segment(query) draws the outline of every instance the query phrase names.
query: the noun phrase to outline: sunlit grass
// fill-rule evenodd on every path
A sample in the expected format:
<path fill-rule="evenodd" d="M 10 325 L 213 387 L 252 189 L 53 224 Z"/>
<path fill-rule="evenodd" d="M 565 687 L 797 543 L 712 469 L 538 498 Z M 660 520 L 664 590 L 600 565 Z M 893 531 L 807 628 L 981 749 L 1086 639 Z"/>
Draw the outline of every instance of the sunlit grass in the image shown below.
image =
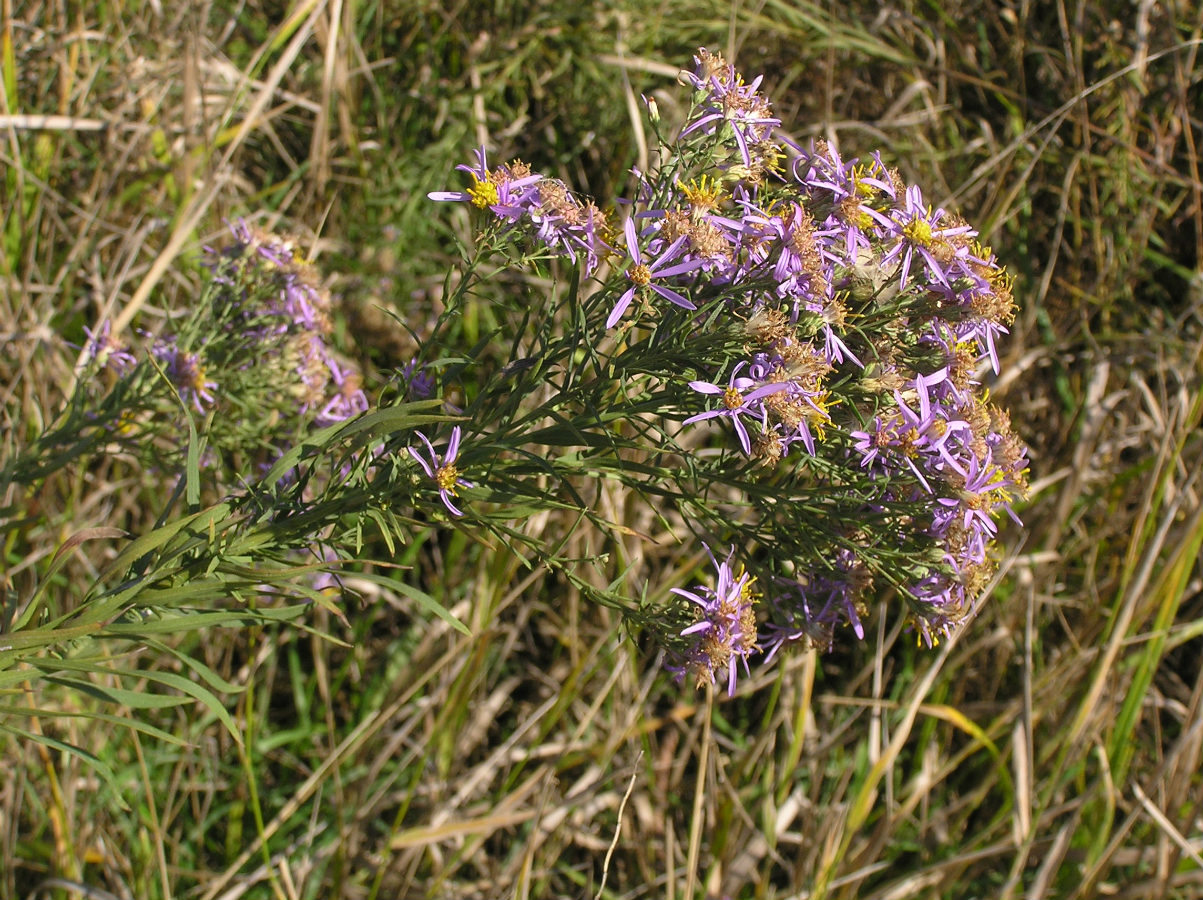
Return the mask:
<path fill-rule="evenodd" d="M 469 217 L 432 212 L 426 198 L 481 139 L 601 197 L 620 193 L 640 146 L 628 99 L 654 95 L 670 116 L 675 72 L 699 44 L 721 50 L 766 79 L 782 117 L 857 154 L 878 148 L 940 201 L 960 209 L 1017 275 L 1019 312 L 994 391 L 1033 450 L 1033 492 L 987 608 L 958 639 L 923 651 L 894 619 L 875 610 L 864 646 L 850 640 L 750 678 L 733 701 L 677 685 L 661 670 L 651 638 L 629 630 L 565 576 L 457 533 L 416 530 L 390 554 L 377 533 L 366 534 L 364 556 L 389 564 L 346 573 L 338 611 L 300 604 L 229 617 L 230 579 L 188 579 L 217 618 L 199 624 L 114 621 L 87 591 L 131 558 L 125 534 L 184 541 L 155 528 L 173 489 L 120 455 L 61 469 L 37 486 L 3 484 L 3 606 L 0 610 L 0 754 L 0 895 L 80 896 L 78 886 L 135 897 L 596 895 L 605 872 L 605 896 L 1196 896 L 1203 880 L 1200 635 L 1200 244 L 1197 84 L 1200 23 L 1167 7 L 1040 8 L 1027 19 L 964 5 L 855 8 L 777 3 L 732 12 L 729 4 L 573 6 L 550 2 L 446 9 L 443 4 L 339 4 L 242 7 L 233 25 L 149 3 L 105 7 L 20 4 L 3 37 L 0 305 L 3 465 L 53 424 L 70 392 L 84 327 L 109 316 L 155 332 L 196 301 L 200 253 L 239 214 L 302 235 L 341 298 L 336 338 L 372 375 L 401 367 L 441 311 L 447 273 L 473 236 Z M 623 564 L 683 585 L 704 560 L 639 538 L 657 529 L 645 513 L 622 544 L 602 547 L 586 528 L 566 534 L 565 557 L 611 552 Z M 511 278 L 489 281 L 455 334 L 469 347 L 534 288 Z M 24 614 L 45 628 L 14 667 L 7 637 Z M 468 636 L 397 585 L 396 573 L 468 626 Z M 546 515 L 524 524 L 531 534 L 568 532 L 568 520 Z M 597 501 L 614 521 L 631 505 L 611 487 Z M 215 513 L 192 536 L 221 533 Z M 26 115 L 67 117 L 32 126 Z"/>

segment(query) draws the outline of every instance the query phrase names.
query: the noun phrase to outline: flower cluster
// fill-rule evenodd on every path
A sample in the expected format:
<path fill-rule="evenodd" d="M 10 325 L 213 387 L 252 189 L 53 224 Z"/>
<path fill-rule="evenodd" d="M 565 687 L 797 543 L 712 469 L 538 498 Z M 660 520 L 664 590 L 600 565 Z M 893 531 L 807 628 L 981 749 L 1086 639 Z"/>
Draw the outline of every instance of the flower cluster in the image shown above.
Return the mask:
<path fill-rule="evenodd" d="M 215 310 L 229 304 L 232 313 L 225 328 L 253 342 L 260 350 L 241 365 L 255 367 L 262 375 L 265 367 L 272 372 L 274 386 L 295 403 L 296 413 L 303 418 L 312 415 L 318 425 L 335 424 L 369 408 L 359 372 L 337 359 L 328 343 L 332 329 L 329 294 L 319 283 L 317 271 L 301 254 L 292 241 L 258 230 L 239 220 L 230 227 L 234 240 L 223 251 L 211 251 L 215 284 L 229 287 L 229 296 L 214 297 Z M 248 284 L 261 288 L 247 290 Z"/>
<path fill-rule="evenodd" d="M 599 282 L 605 331 L 621 327 L 624 341 L 638 325 L 698 337 L 697 347 L 727 347 L 721 354 L 700 350 L 693 364 L 698 378 L 667 371 L 686 429 L 717 421 L 731 427 L 741 453 L 833 517 L 801 539 L 786 504 L 771 498 L 755 500 L 760 533 L 776 537 L 748 550 L 766 570 L 763 595 L 752 593 L 750 576 L 731 561 L 716 563 L 717 587 L 676 592 L 696 605 L 697 624 L 680 632 L 688 645 L 680 671 L 724 673 L 733 687 L 737 666 L 759 645 L 771 656 L 791 642 L 830 647 L 835 628 L 846 623 L 862 638 L 865 604 L 884 577 L 907 598 L 913 627 L 928 645 L 950 633 L 974 607 L 994 569 L 995 522 L 1026 489 L 1026 451 L 980 382 L 981 373 L 1000 370 L 997 342 L 1015 316 L 1010 278 L 967 222 L 930 202 L 877 154 L 848 161 L 823 140 L 804 147 L 775 136 L 778 120 L 757 79 L 747 84 L 721 56 L 702 49 L 685 81 L 694 89 L 691 111 L 655 172 L 638 174 L 639 189 L 616 241 L 596 207 L 518 162 L 489 170 L 479 150 L 468 190 L 429 195 L 486 210 L 502 228 L 583 265 Z M 904 548 L 907 564 L 891 572 L 884 548 Z M 726 343 L 703 337 L 728 334 Z"/>
<path fill-rule="evenodd" d="M 692 674 L 699 686 L 707 682 L 714 683 L 717 674 L 725 674 L 728 693 L 734 694 L 740 664 L 748 671 L 747 659 L 757 650 L 756 579 L 741 568 L 732 568 L 732 554 L 721 563 L 705 548 L 716 570 L 716 582 L 713 588 L 703 586 L 691 590 L 672 588 L 673 592 L 697 605 L 698 622 L 683 630 L 682 636 L 692 639 L 692 645 L 680 666 L 669 665 L 670 669 L 681 675 Z"/>
<path fill-rule="evenodd" d="M 519 160 L 491 169 L 487 165 L 485 149 L 476 150 L 476 165 L 461 165 L 456 168 L 469 174 L 472 183 L 466 191 L 446 191 L 429 193 L 430 200 L 465 202 L 478 209 L 489 210 L 503 228 L 528 228 L 538 242 L 554 254 L 577 262 L 579 257 L 586 273 L 592 273 L 597 267 L 602 254 L 608 249 L 606 242 L 608 227 L 606 216 L 590 201 L 580 202 L 561 181 L 533 173 L 527 165 Z"/>
<path fill-rule="evenodd" d="M 171 329 L 148 339 L 144 359 L 115 336 L 108 321 L 89 331 L 82 359 L 92 375 L 103 375 L 112 385 L 93 420 L 101 440 L 117 439 L 140 456 L 148 469 L 174 471 L 189 430 L 179 428 L 180 415 L 192 414 L 204 441 L 200 458 L 210 489 L 224 496 L 243 496 L 251 473 L 269 473 L 280 458 L 316 429 L 341 423 L 370 408 L 359 371 L 333 351 L 330 295 L 321 284 L 317 268 L 288 240 L 238 221 L 229 226 L 232 238 L 219 248 L 206 248 L 207 286 L 189 314 L 172 323 Z M 293 492 L 308 503 L 328 489 L 331 474 L 293 468 L 274 479 L 270 489 Z M 329 546 L 309 546 L 323 564 L 330 562 L 335 552 Z M 317 574 L 312 586 L 320 592 L 333 584 L 330 574 Z M 343 458 L 337 477 L 346 477 L 350 464 Z"/>
<path fill-rule="evenodd" d="M 94 365 L 99 369 L 111 371 L 118 376 L 126 375 L 136 367 L 137 359 L 128 346 L 112 334 L 112 322 L 106 319 L 95 329 L 85 327 L 84 331 L 88 339 L 83 348 L 83 363 Z"/>
<path fill-rule="evenodd" d="M 772 114 L 771 105 L 758 91 L 763 76 L 759 76 L 749 84 L 745 84 L 736 69 L 721 56 L 701 48 L 697 54 L 695 72 L 686 73 L 686 79 L 695 89 L 695 110 L 680 135 L 683 139 L 693 133 L 728 136 L 734 140 L 743 167 L 736 173 L 751 184 L 758 184 L 773 167 L 780 151 L 771 139 L 773 129 L 782 123 Z"/>
<path fill-rule="evenodd" d="M 177 332 L 159 335 L 150 343 L 149 356 L 174 389 L 182 403 L 201 415 L 223 404 L 256 410 L 254 417 L 244 416 L 239 434 L 243 443 L 272 439 L 268 432 L 245 433 L 256 420 L 269 429 L 287 422 L 325 425 L 337 423 L 369 408 L 358 371 L 337 359 L 328 342 L 332 329 L 329 294 L 319 285 L 315 268 L 301 257 L 291 242 L 238 221 L 231 226 L 232 240 L 224 249 L 207 249 L 211 277 L 208 295 Z M 130 347 L 114 337 L 108 321 L 88 333 L 84 361 L 119 377 L 131 375 L 138 362 Z M 216 421 L 216 443 L 221 444 L 222 421 Z"/>

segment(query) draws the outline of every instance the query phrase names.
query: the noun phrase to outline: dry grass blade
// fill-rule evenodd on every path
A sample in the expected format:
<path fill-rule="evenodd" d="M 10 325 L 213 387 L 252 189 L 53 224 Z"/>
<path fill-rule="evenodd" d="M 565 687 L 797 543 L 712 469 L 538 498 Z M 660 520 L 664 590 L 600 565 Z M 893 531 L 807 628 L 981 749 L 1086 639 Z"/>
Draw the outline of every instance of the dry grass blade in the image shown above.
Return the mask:
<path fill-rule="evenodd" d="M 264 46 L 263 52 L 291 33 L 291 38 L 243 113 L 241 122 L 228 139 L 221 136 L 226 148 L 213 167 L 214 174 L 204 189 L 196 192 L 187 206 L 176 215 L 174 227 L 166 245 L 157 255 L 152 265 L 128 301 L 112 319 L 113 336 L 120 335 L 130 324 L 183 250 L 194 240 L 197 227 L 231 179 L 230 162 L 254 129 L 262 125 L 264 112 L 275 96 L 280 84 L 311 37 L 326 4 L 324 0 L 305 0 Z M 235 119 L 235 111 L 233 107 L 225 112 L 225 119 Z M 233 96 L 239 98 L 242 91 L 236 91 Z"/>
<path fill-rule="evenodd" d="M 588 496 L 611 536 L 569 509 L 543 510 L 479 541 L 435 517 L 389 531 L 398 504 L 382 504 L 355 540 L 364 563 L 341 571 L 343 587 L 274 620 L 252 581 L 142 584 L 149 599 L 194 589 L 188 604 L 126 607 L 109 595 L 143 556 L 200 541 L 219 564 L 250 567 L 255 553 L 230 547 L 224 514 L 199 515 L 172 532 L 172 476 L 144 467 L 121 440 L 36 484 L 0 483 L 0 895 L 105 898 L 395 896 L 1093 897 L 1192 898 L 1203 891 L 1203 570 L 1203 344 L 1203 133 L 1198 108 L 1203 11 L 1190 3 L 990 4 L 760 2 L 447 4 L 316 1 L 205 7 L 140 0 L 115 5 L 0 1 L 0 470 L 55 424 L 83 371 L 88 329 L 108 319 L 125 338 L 153 340 L 196 304 L 205 269 L 192 252 L 237 218 L 299 236 L 294 246 L 328 260 L 334 334 L 371 388 L 411 363 L 464 283 L 456 242 L 476 247 L 481 218 L 426 201 L 429 191 L 460 190 L 472 146 L 488 146 L 491 164 L 520 157 L 604 204 L 655 163 L 640 97 L 655 97 L 666 136 L 691 104 L 676 78 L 698 46 L 723 47 L 749 79 L 759 74 L 799 146 L 821 137 L 863 162 L 874 152 L 975 225 L 1014 275 L 1018 309 L 991 392 L 1032 447 L 1033 489 L 1004 542 L 1030 550 L 1003 560 L 993 595 L 970 627 L 933 653 L 911 647 L 902 622 L 876 610 L 867 647 L 839 633 L 832 653 L 811 652 L 746 679 L 735 698 L 705 697 L 665 676 L 648 633 L 589 600 L 621 574 L 653 611 L 670 585 L 686 585 L 705 555 L 679 541 L 683 520 L 613 483 Z M 566 291 L 566 270 L 549 264 L 532 278 L 480 263 L 471 301 L 454 312 L 453 359 L 435 373 L 447 385 L 490 365 L 494 335 Z M 566 562 L 554 569 L 528 550 L 551 535 Z M 486 483 L 498 456 L 486 447 L 468 477 Z M 470 626 L 467 637 L 430 612 L 432 603 Z M 515 356 L 537 354 L 529 328 L 514 338 Z M 197 447 L 197 479 L 214 472 Z M 244 687 L 256 702 L 225 706 Z M 552 449 L 531 445 L 532 467 Z M 186 616 L 206 626 L 173 632 Z"/>

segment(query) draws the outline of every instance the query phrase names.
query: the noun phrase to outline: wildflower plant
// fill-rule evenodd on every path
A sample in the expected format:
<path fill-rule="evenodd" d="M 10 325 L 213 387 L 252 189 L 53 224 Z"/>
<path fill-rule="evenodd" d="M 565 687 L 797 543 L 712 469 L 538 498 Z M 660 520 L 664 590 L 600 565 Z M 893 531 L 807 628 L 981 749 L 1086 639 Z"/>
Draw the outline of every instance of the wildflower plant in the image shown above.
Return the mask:
<path fill-rule="evenodd" d="M 207 248 L 205 262 L 209 275 L 204 292 L 186 315 L 168 321 L 156 334 L 115 335 L 108 320 L 87 329 L 68 413 L 23 454 L 9 462 L 3 477 L 28 483 L 88 454 L 125 455 L 159 476 L 177 472 L 189 448 L 190 431 L 201 437 L 197 467 L 214 493 L 226 493 L 247 482 L 248 472 L 268 467 L 282 452 L 315 428 L 340 422 L 369 408 L 361 377 L 353 366 L 339 359 L 331 345 L 330 295 L 319 283 L 317 270 L 290 241 L 238 222 L 230 225 L 230 238 L 219 248 Z"/>
<path fill-rule="evenodd" d="M 11 522 L 43 480 L 82 461 L 118 459 L 172 487 L 151 531 L 137 536 L 103 527 L 70 540 L 123 540 L 76 603 L 51 596 L 51 574 L 70 554 L 56 554 L 45 577 L 13 607 L 12 640 L 0 646 L 0 690 L 39 673 L 87 691 L 87 673 L 60 660 L 67 644 L 153 642 L 174 631 L 280 621 L 317 606 L 342 617 L 336 568 L 347 561 L 390 563 L 399 548 L 455 530 L 545 569 L 661 640 L 672 672 L 735 691 L 740 675 L 796 646 L 829 648 L 843 625 L 860 639 L 872 600 L 894 595 L 918 637 L 930 644 L 957 628 L 977 606 L 996 564 L 998 521 L 1025 490 L 1026 451 L 980 381 L 1000 364 L 997 344 L 1014 315 L 1010 280 L 968 224 L 930 203 L 879 156 L 847 161 L 822 141 L 803 147 L 783 139 L 769 101 L 719 56 L 700 49 L 687 82 L 693 92 L 691 111 L 670 138 L 651 116 L 659 147 L 655 166 L 635 174 L 631 196 L 600 205 L 518 160 L 492 165 L 483 147 L 461 169 L 469 183 L 430 197 L 466 206 L 478 229 L 474 250 L 414 357 L 370 398 L 356 367 L 333 351 L 330 300 L 314 267 L 292 242 L 236 222 L 229 241 L 207 252 L 208 283 L 190 312 L 150 334 L 116 334 L 106 321 L 90 326 L 68 406 L 34 443 L 0 464 L 1 515 Z M 714 567 L 704 584 L 645 583 L 630 541 L 650 553 L 678 552 Z M 536 275 L 519 290 L 494 291 L 489 330 L 464 347 L 460 318 L 500 275 L 512 287 L 514 272 Z M 364 569 L 459 629 L 463 625 L 421 588 Z M 205 703 L 235 732 L 213 692 L 173 675 L 156 682 Z M 566 554 L 572 535 L 584 535 L 588 553 Z M 208 685 L 218 685 L 195 659 L 190 664 Z M 117 671 L 135 681 L 143 669 Z"/>
<path fill-rule="evenodd" d="M 830 648 L 841 625 L 862 639 L 871 599 L 896 595 L 914 632 L 929 645 L 950 634 L 975 610 L 997 564 L 997 521 L 1026 490 L 1026 453 L 1003 410 L 992 404 L 981 379 L 1001 365 L 996 345 L 1015 315 L 1009 276 L 966 221 L 931 202 L 878 154 L 846 160 L 824 140 L 802 146 L 783 137 L 769 101 L 718 54 L 701 49 L 684 81 L 693 91 L 690 112 L 670 137 L 652 106 L 651 123 L 660 145 L 655 166 L 634 174 L 634 193 L 602 207 L 518 160 L 490 167 L 484 147 L 476 151 L 465 190 L 432 192 L 434 201 L 467 204 L 480 230 L 467 275 L 448 299 L 447 322 L 484 279 L 487 261 L 553 278 L 551 290 L 520 311 L 521 337 L 505 334 L 511 356 L 490 368 L 483 350 L 456 371 L 471 386 L 463 429 L 490 458 L 475 482 L 481 504 L 464 505 L 465 522 L 516 504 L 573 509 L 620 543 L 623 523 L 608 522 L 591 501 L 602 482 L 619 483 L 649 504 L 668 541 L 732 548 L 707 584 L 648 593 L 620 577 L 598 596 L 662 633 L 674 671 L 735 689 L 738 672 L 791 646 Z M 413 452 L 452 513 L 458 425 L 442 468 L 430 440 Z M 437 362 L 443 329 L 425 347 L 426 365 Z M 554 542 L 522 538 L 553 560 Z"/>
<path fill-rule="evenodd" d="M 147 530 L 139 534 L 106 523 L 71 536 L 27 592 L 15 592 L 0 647 L 0 692 L 40 679 L 93 694 L 96 675 L 164 690 L 136 707 L 201 701 L 237 736 L 238 730 L 215 691 L 238 691 L 204 664 L 164 645 L 164 637 L 204 629 L 271 625 L 300 618 L 317 606 L 344 618 L 335 571 L 362 547 L 365 521 L 409 541 L 441 504 L 421 491 L 425 464 L 402 450 L 419 428 L 443 427 L 449 418 L 438 399 L 410 402 L 404 391 L 370 410 L 361 375 L 332 348 L 331 301 L 314 265 L 290 241 L 236 221 L 227 240 L 206 252 L 207 283 L 186 315 L 167 321 L 157 334 L 116 334 L 107 320 L 87 329 L 67 406 L 36 439 L 0 462 L 0 525 L 28 528 L 37 507 L 29 501 L 50 477 L 76 478 L 80 495 L 92 489 L 91 469 L 116 466 L 160 508 L 152 510 Z M 80 543 L 100 540 L 112 544 L 103 564 L 90 567 L 91 578 L 63 587 L 54 577 Z M 124 659 L 145 645 L 185 660 L 201 683 Z M 452 496 L 465 480 L 441 481 L 458 455 L 452 446 L 435 475 L 441 494 Z M 410 587 L 405 594 L 463 629 L 432 597 Z M 117 703 L 136 694 L 119 689 L 107 696 Z"/>

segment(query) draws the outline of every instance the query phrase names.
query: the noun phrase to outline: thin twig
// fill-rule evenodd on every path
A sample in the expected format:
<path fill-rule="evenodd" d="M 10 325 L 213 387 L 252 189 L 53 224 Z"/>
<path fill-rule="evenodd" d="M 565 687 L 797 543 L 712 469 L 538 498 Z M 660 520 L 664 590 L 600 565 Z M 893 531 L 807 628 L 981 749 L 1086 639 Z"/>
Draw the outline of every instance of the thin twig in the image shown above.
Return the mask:
<path fill-rule="evenodd" d="M 617 814 L 617 822 L 612 840 L 608 848 L 603 861 L 603 868 L 601 880 L 598 890 L 595 896 L 595 900 L 600 900 L 607 880 L 609 865 L 620 836 L 625 807 L 631 795 L 638 776 L 638 767 L 644 751 L 640 750 L 634 762 L 634 769 L 626 791 L 620 803 Z"/>

